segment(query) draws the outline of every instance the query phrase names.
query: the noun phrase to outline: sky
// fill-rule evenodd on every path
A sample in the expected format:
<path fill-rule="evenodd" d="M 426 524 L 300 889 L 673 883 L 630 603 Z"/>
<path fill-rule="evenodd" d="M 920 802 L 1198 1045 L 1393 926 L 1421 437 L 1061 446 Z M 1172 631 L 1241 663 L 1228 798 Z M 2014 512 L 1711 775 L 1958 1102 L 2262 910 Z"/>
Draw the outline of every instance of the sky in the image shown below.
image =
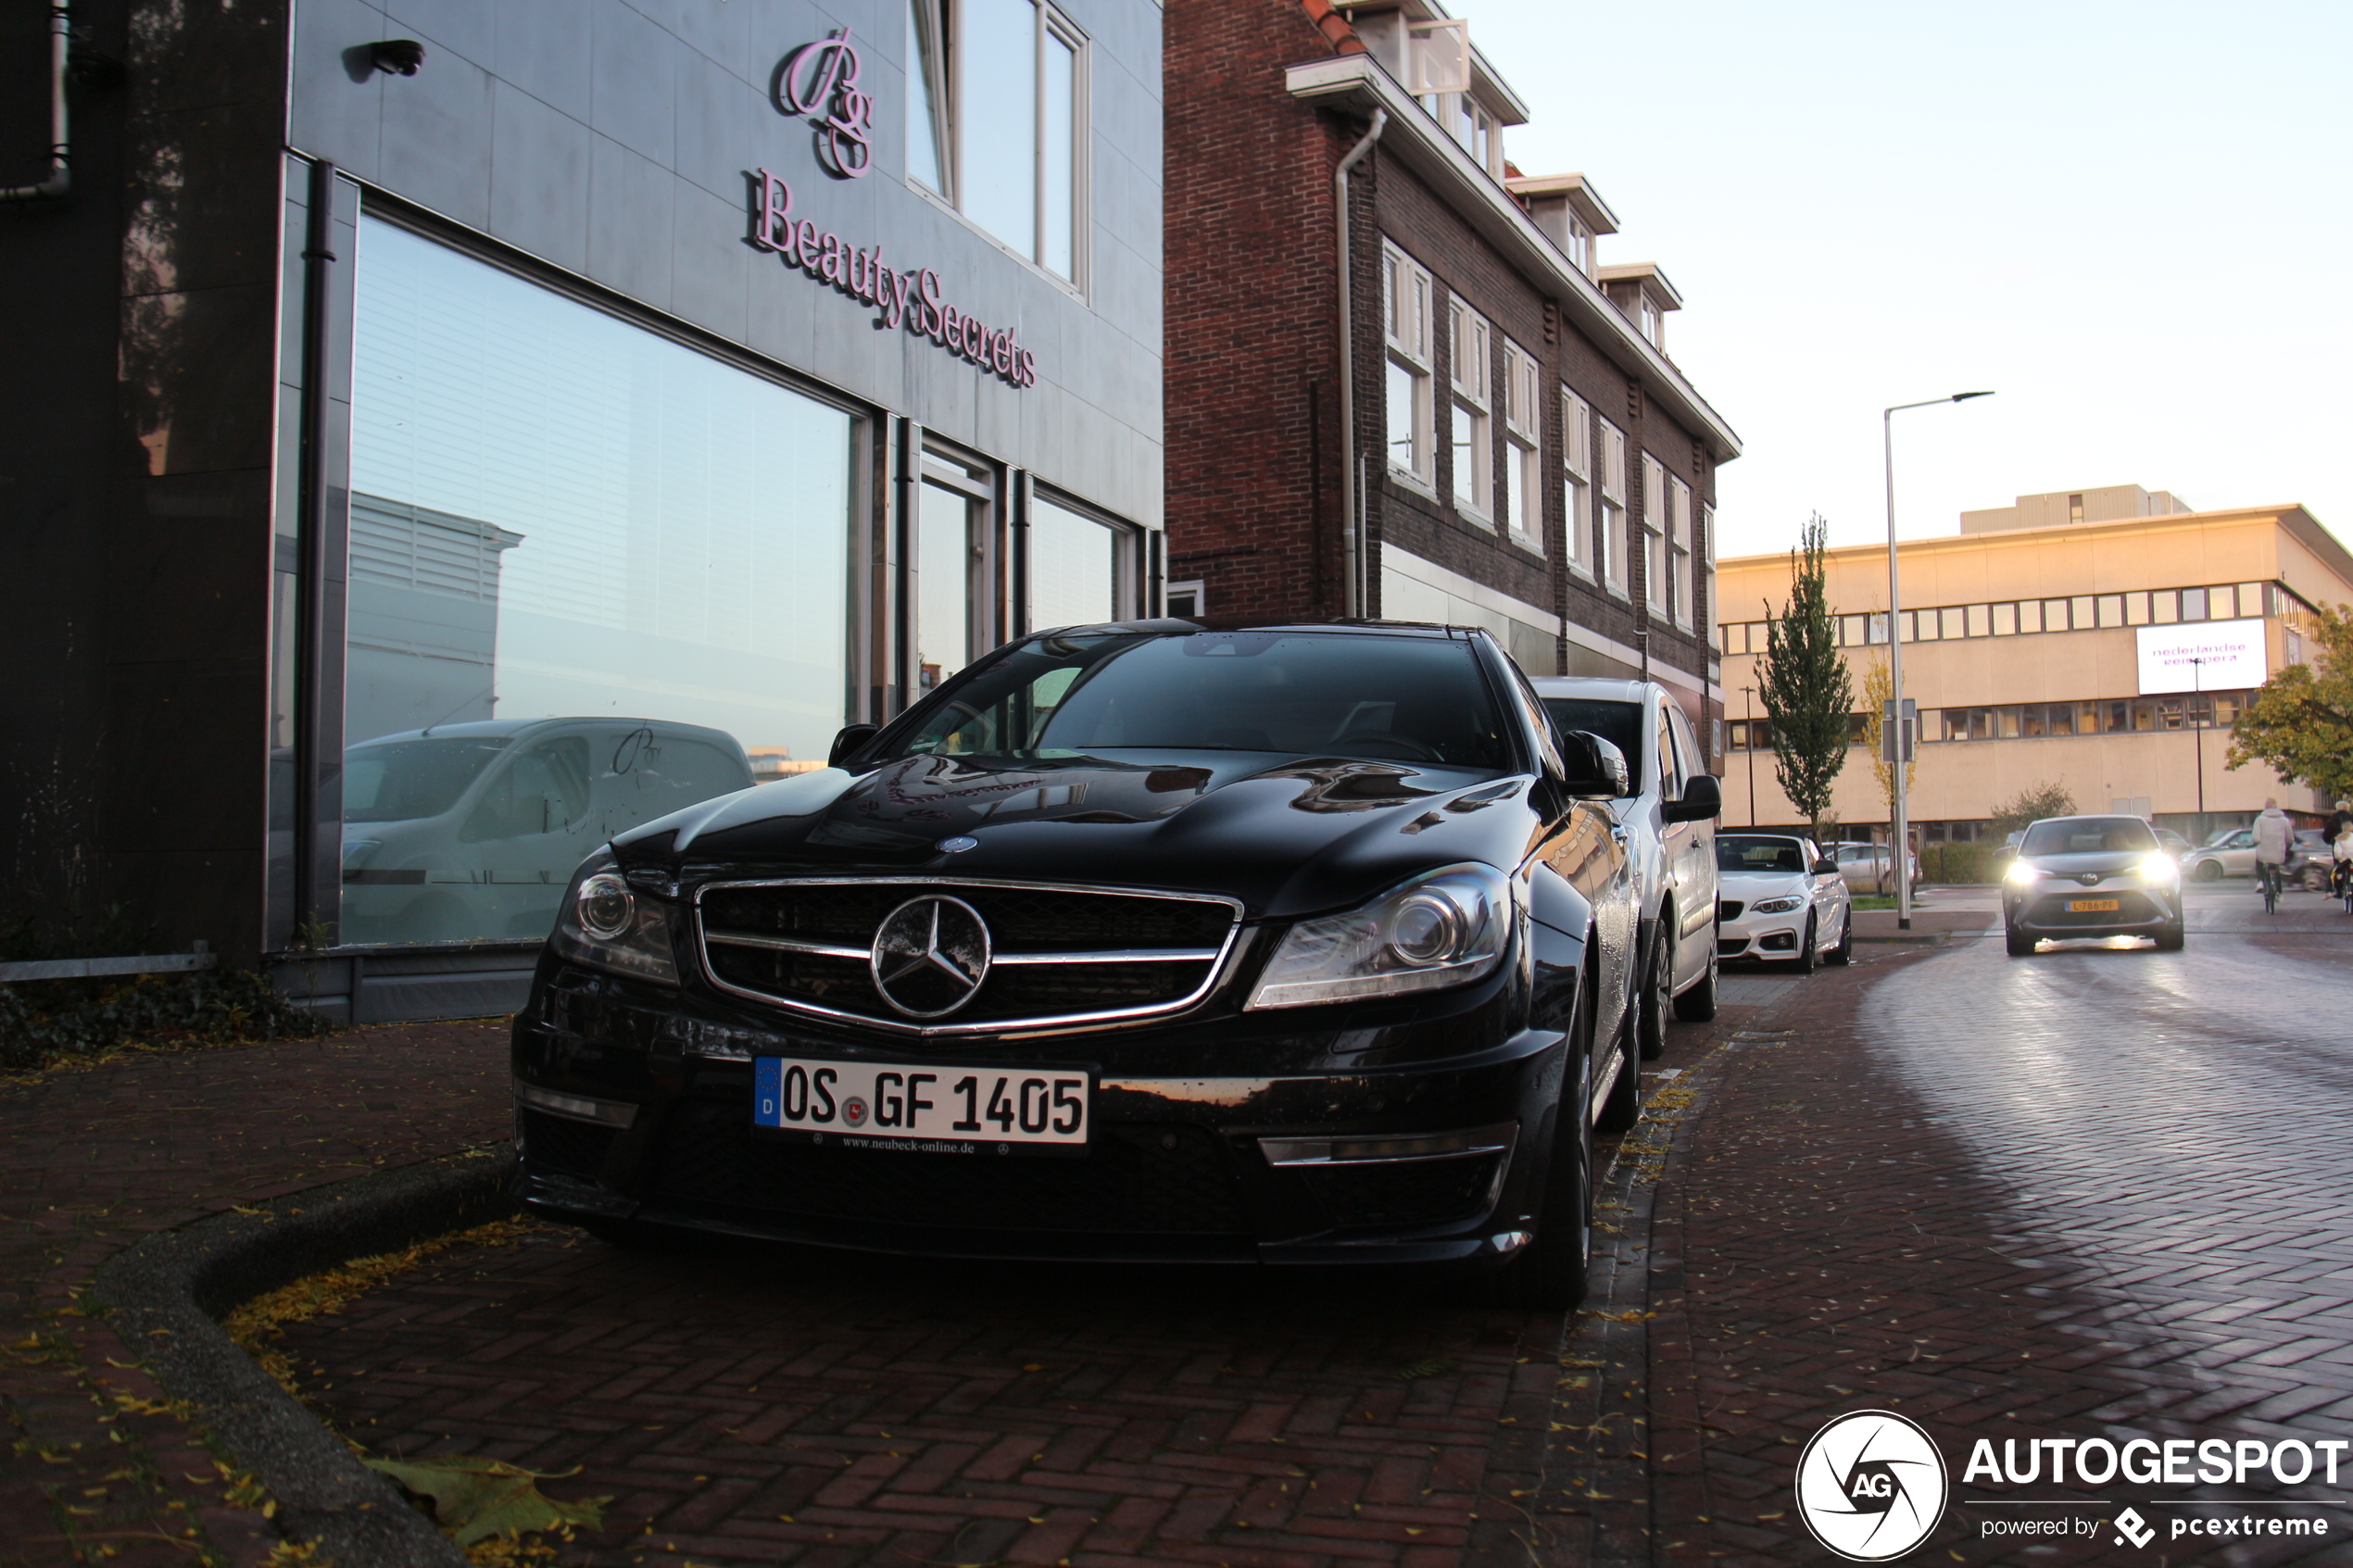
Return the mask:
<path fill-rule="evenodd" d="M 1448 6 L 1528 104 L 1532 122 L 1505 132 L 1505 155 L 1527 174 L 1581 171 L 1618 215 L 1624 232 L 1600 241 L 1601 263 L 1657 262 L 1686 300 L 1666 324 L 1668 353 L 1742 438 L 1745 454 L 1718 475 L 1721 555 L 1786 550 L 1811 511 L 1826 517 L 1833 545 L 1886 538 L 1881 409 L 1982 387 L 1996 396 L 1895 415 L 1896 532 L 1906 538 L 1957 533 L 1960 510 L 2008 505 L 2017 495 L 2136 483 L 2205 508 L 2301 501 L 2341 538 L 2353 538 L 2353 471 L 2346 453 L 2353 337 L 2353 2 L 2248 0 L 2224 6 L 2157 0 L 1977 0 L 1969 6 L 1784 0 L 1658 0 L 1608 6 L 1545 0 L 1453 0 Z"/>

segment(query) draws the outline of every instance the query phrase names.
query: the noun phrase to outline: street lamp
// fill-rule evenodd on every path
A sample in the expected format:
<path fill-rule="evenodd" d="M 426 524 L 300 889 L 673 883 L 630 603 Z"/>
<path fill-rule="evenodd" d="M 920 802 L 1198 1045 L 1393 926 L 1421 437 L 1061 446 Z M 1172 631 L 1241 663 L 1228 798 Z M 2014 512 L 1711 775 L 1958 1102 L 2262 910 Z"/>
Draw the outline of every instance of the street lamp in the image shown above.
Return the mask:
<path fill-rule="evenodd" d="M 1755 797 L 1755 752 L 1758 738 L 1754 718 L 1753 685 L 1745 684 L 1740 688 L 1744 695 L 1743 720 L 1746 727 L 1747 775 L 1750 813 L 1747 825 L 1753 829 L 1757 825 Z"/>
<path fill-rule="evenodd" d="M 2197 833 L 2202 842 L 2207 831 L 2203 789 L 2203 725 L 2199 710 L 2202 705 L 2202 665 L 2206 660 L 2202 658 L 2193 657 L 2187 660 L 2193 665 L 2194 680 L 2194 697 L 2188 712 L 2188 719 L 2193 729 L 2196 752 Z"/>
<path fill-rule="evenodd" d="M 1891 767 L 1892 780 L 1891 858 L 1896 872 L 1898 929 L 1909 930 L 1911 910 L 1906 779 L 1909 734 L 1904 724 L 1900 621 L 1901 606 L 1893 470 L 1892 418 L 1894 412 L 1991 395 L 1991 391 L 1974 391 L 1889 408 L 1883 410 L 1883 435 L 1888 535 L 1890 673 L 1895 741 Z"/>

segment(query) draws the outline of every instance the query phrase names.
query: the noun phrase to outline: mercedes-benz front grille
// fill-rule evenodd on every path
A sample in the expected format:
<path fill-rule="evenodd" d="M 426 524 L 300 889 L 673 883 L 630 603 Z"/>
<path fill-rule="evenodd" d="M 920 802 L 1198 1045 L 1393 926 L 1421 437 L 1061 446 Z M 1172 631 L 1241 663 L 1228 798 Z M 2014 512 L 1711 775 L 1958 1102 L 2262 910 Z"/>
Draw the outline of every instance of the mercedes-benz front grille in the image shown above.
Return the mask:
<path fill-rule="evenodd" d="M 1177 1010 L 1207 994 L 1235 940 L 1242 910 L 1227 897 L 1070 886 L 906 877 L 746 882 L 706 884 L 695 897 L 696 929 L 706 972 L 722 990 L 790 1010 L 913 1033 L 987 1033 L 1010 1026 L 1140 1017 Z M 885 923 L 911 899 L 951 899 L 977 916 L 987 931 L 988 957 L 976 986 L 956 1004 L 956 972 L 921 994 L 924 1010 L 912 1013 L 876 986 L 873 954 Z M 971 966 L 970 944 L 950 957 Z M 917 993 L 901 986 L 897 999 L 907 1002 Z"/>

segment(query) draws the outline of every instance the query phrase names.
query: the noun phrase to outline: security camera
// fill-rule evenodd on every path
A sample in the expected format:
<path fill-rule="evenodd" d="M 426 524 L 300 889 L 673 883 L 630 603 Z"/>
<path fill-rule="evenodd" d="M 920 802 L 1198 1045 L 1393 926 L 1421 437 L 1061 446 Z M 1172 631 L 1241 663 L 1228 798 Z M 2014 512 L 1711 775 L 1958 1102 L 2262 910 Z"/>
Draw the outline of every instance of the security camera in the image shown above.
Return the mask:
<path fill-rule="evenodd" d="M 370 62 L 380 71 L 406 76 L 416 75 L 425 57 L 426 52 L 422 43 L 409 39 L 376 41 L 367 46 Z"/>

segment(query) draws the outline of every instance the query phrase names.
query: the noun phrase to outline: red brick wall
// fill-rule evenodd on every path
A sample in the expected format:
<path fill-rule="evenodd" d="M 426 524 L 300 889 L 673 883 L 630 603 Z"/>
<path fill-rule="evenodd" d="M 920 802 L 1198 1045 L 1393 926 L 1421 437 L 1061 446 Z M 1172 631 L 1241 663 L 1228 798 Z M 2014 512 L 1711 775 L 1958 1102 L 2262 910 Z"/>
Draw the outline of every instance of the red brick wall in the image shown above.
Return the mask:
<path fill-rule="evenodd" d="M 1352 137 L 1347 128 L 1294 102 L 1283 89 L 1283 68 L 1335 52 L 1298 0 L 1187 0 L 1167 9 L 1164 27 L 1165 276 L 1165 461 L 1170 580 L 1202 579 L 1209 614 L 1264 618 L 1340 613 L 1341 601 L 1337 453 L 1337 307 L 1331 175 Z"/>

